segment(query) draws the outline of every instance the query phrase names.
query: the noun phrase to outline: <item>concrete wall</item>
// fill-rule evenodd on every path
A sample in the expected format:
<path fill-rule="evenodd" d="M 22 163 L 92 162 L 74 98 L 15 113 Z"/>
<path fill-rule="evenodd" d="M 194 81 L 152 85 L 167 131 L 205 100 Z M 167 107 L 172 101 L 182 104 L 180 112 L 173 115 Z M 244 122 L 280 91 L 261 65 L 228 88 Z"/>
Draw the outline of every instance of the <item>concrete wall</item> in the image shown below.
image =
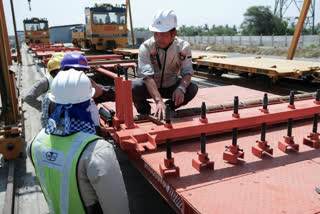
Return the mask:
<path fill-rule="evenodd" d="M 194 37 L 181 36 L 179 37 L 193 44 L 202 44 L 233 45 L 248 46 L 252 45 L 256 46 L 277 47 L 289 47 L 293 36 L 288 36 L 284 35 L 285 36 L 192 36 Z M 300 37 L 298 47 L 306 47 L 310 45 L 314 45 L 320 47 L 320 35 L 301 35 Z M 152 32 L 134 32 L 135 40 L 139 47 L 142 42 L 146 40 L 152 36 Z M 130 40 L 129 44 L 131 44 L 131 36 L 129 32 L 129 40 Z M 139 40 L 139 42 L 136 41 Z"/>
<path fill-rule="evenodd" d="M 248 46 L 252 45 L 255 46 L 278 47 L 289 47 L 293 36 L 289 36 L 283 35 L 285 36 L 207 36 L 199 37 L 201 36 L 189 37 L 181 36 L 179 37 L 193 44 L 206 44 L 229 45 L 235 45 Z M 298 47 L 305 47 L 313 45 L 320 47 L 320 35 L 301 35 L 299 40 Z"/>

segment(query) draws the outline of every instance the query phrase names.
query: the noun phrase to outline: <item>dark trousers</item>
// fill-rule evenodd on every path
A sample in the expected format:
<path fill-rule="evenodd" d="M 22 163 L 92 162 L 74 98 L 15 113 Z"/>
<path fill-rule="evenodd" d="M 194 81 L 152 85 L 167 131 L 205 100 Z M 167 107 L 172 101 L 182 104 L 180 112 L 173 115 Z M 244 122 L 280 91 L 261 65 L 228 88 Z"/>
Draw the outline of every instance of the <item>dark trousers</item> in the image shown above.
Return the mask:
<path fill-rule="evenodd" d="M 132 95 L 134 104 L 139 114 L 150 114 L 151 112 L 151 107 L 147 99 L 151 98 L 151 95 L 150 95 L 146 86 L 144 83 L 143 79 L 139 78 L 137 78 L 132 80 Z M 178 106 L 174 106 L 174 103 L 170 100 L 172 99 L 172 95 L 175 90 L 179 85 L 180 81 L 180 78 L 176 83 L 176 84 L 170 87 L 166 88 L 160 88 L 158 89 L 163 99 L 164 98 L 169 99 L 169 102 L 165 102 L 170 104 L 172 109 L 173 110 L 185 105 L 193 99 L 196 95 L 198 91 L 198 89 L 197 85 L 191 82 L 187 88 L 184 97 L 184 102 Z"/>

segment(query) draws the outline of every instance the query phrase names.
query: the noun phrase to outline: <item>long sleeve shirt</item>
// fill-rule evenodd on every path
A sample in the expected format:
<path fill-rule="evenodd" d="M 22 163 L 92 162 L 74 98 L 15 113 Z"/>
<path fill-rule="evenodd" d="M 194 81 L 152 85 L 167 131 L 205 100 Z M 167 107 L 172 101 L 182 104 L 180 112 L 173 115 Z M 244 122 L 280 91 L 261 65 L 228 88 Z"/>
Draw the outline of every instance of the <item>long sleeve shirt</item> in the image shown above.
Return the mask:
<path fill-rule="evenodd" d="M 49 87 L 49 83 L 47 78 L 46 77 L 42 77 L 41 79 L 36 82 L 33 86 L 27 93 L 23 98 L 24 102 L 35 108 L 39 111 L 43 110 L 42 109 L 42 101 L 38 100 L 38 97 L 48 91 Z"/>

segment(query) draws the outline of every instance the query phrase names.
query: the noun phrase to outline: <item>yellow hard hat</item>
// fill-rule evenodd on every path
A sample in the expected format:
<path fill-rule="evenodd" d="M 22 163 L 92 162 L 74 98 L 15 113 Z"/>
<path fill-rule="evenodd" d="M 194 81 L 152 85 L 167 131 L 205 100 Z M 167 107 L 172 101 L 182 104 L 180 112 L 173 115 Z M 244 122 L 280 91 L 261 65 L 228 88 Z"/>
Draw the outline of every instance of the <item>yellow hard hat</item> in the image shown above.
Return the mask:
<path fill-rule="evenodd" d="M 67 54 L 64 52 L 56 52 L 52 54 L 52 57 L 57 57 L 58 56 L 63 57 Z"/>
<path fill-rule="evenodd" d="M 66 54 L 67 53 L 61 52 L 57 52 L 55 53 L 54 53 L 48 62 L 47 67 L 49 73 L 54 70 L 59 69 L 60 69 L 61 62 L 63 58 Z"/>

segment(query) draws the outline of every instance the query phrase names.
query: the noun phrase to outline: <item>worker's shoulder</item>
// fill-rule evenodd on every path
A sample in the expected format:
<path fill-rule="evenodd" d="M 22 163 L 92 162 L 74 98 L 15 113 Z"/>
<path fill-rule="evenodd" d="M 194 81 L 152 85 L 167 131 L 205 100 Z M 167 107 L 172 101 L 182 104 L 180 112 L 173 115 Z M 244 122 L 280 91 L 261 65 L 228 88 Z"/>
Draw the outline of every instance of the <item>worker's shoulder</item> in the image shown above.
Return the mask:
<path fill-rule="evenodd" d="M 113 145 L 105 139 L 99 138 L 88 143 L 88 144 L 84 150 L 83 154 L 84 156 L 105 153 L 113 153 L 114 151 Z"/>
<path fill-rule="evenodd" d="M 186 41 L 178 37 L 176 37 L 174 41 L 177 46 L 179 46 L 180 51 L 181 50 L 190 49 L 190 44 Z"/>
<path fill-rule="evenodd" d="M 152 37 L 148 39 L 142 43 L 139 49 L 140 49 L 139 52 L 147 49 L 154 49 L 156 45 L 154 38 L 155 37 Z"/>

